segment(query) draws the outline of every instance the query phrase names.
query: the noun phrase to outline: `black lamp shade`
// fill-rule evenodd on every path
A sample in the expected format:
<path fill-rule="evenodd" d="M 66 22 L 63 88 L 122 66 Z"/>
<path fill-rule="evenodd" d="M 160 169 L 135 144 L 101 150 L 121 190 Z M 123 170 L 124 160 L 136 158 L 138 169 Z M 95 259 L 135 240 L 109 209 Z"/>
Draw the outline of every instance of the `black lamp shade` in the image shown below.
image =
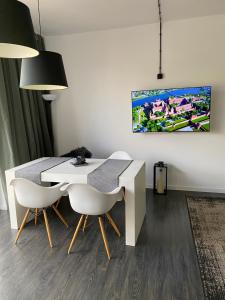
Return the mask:
<path fill-rule="evenodd" d="M 18 1 L 12 0 L 0 0 L 0 57 L 5 58 L 20 58 L 33 57 L 39 54 L 36 43 L 33 25 L 29 9 L 26 5 Z"/>
<path fill-rule="evenodd" d="M 68 86 L 65 72 L 62 57 L 60 54 L 54 52 L 46 51 L 40 51 L 39 55 L 35 57 L 22 60 L 21 71 L 20 84 L 20 88 L 32 90 L 59 90 L 68 88 Z"/>

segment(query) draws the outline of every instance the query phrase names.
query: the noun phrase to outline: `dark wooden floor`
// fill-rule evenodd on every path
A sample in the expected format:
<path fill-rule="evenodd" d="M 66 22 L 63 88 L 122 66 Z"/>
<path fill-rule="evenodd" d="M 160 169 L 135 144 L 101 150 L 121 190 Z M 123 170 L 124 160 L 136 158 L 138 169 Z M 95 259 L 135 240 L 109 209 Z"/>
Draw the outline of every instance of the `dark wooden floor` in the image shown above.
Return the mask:
<path fill-rule="evenodd" d="M 11 300 L 69 299 L 95 300 L 116 299 L 187 300 L 204 299 L 197 261 L 189 221 L 185 197 L 186 192 L 176 191 L 169 191 L 168 196 L 153 196 L 152 192 L 148 189 L 147 198 L 147 215 L 136 247 L 129 247 L 124 245 L 124 235 L 119 239 L 109 225 L 105 221 L 107 234 L 113 258 L 108 262 L 99 230 L 97 220 L 92 219 L 93 224 L 87 228 L 86 233 L 80 232 L 71 254 L 67 256 L 67 248 L 78 217 L 71 209 L 66 200 L 61 204 L 60 208 L 71 225 L 70 229 L 66 229 L 55 216 L 53 212 L 49 212 L 49 219 L 55 246 L 52 250 L 49 246 L 41 215 L 39 225 L 35 227 L 33 223 L 27 224 L 16 247 L 13 243 L 17 231 L 10 229 L 8 212 L 0 212 L 0 300 Z M 118 203 L 111 212 L 124 234 L 124 203 Z"/>

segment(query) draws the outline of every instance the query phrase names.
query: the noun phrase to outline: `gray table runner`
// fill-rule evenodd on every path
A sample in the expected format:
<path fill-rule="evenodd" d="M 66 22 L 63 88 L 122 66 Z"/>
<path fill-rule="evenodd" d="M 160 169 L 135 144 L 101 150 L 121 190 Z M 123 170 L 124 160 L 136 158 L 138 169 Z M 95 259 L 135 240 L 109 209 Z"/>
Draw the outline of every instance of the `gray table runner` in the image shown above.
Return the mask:
<path fill-rule="evenodd" d="M 64 157 L 52 157 L 50 158 L 49 158 L 31 165 L 17 170 L 15 172 L 15 177 L 18 178 L 24 178 L 34 182 L 38 184 L 41 184 L 41 173 L 58 165 L 66 161 L 71 159 L 72 158 Z"/>
<path fill-rule="evenodd" d="M 87 181 L 88 184 L 93 186 L 94 187 L 98 190 L 105 193 L 107 192 L 111 192 L 112 191 L 119 186 L 119 177 L 127 168 L 130 164 L 131 164 L 132 160 L 126 160 L 108 159 L 101 165 L 96 169 L 95 170 L 88 174 Z"/>

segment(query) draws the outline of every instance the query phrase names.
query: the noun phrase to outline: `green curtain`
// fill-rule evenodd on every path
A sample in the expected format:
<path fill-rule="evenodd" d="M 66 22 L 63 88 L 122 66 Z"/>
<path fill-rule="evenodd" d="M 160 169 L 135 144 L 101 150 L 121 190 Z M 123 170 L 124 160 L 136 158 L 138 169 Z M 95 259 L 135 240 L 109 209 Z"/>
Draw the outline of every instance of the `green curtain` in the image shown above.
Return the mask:
<path fill-rule="evenodd" d="M 5 178 L 4 171 L 15 166 L 43 156 L 53 156 L 53 142 L 51 122 L 50 104 L 43 100 L 41 96 L 41 92 L 31 91 L 26 91 L 19 88 L 20 66 L 22 61 L 11 59 L 0 59 L 0 209 L 7 209 Z"/>

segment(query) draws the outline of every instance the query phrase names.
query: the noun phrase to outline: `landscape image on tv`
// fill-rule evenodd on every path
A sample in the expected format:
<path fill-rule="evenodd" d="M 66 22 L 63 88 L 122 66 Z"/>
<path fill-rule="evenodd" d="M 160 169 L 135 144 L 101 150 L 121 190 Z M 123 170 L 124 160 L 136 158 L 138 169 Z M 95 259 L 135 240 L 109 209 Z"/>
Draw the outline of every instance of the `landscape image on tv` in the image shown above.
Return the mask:
<path fill-rule="evenodd" d="M 204 86 L 202 87 L 178 88 L 165 89 L 145 90 L 135 91 L 131 92 L 132 104 L 133 132 L 208 132 L 210 129 L 210 113 L 211 91 L 211 86 Z"/>

